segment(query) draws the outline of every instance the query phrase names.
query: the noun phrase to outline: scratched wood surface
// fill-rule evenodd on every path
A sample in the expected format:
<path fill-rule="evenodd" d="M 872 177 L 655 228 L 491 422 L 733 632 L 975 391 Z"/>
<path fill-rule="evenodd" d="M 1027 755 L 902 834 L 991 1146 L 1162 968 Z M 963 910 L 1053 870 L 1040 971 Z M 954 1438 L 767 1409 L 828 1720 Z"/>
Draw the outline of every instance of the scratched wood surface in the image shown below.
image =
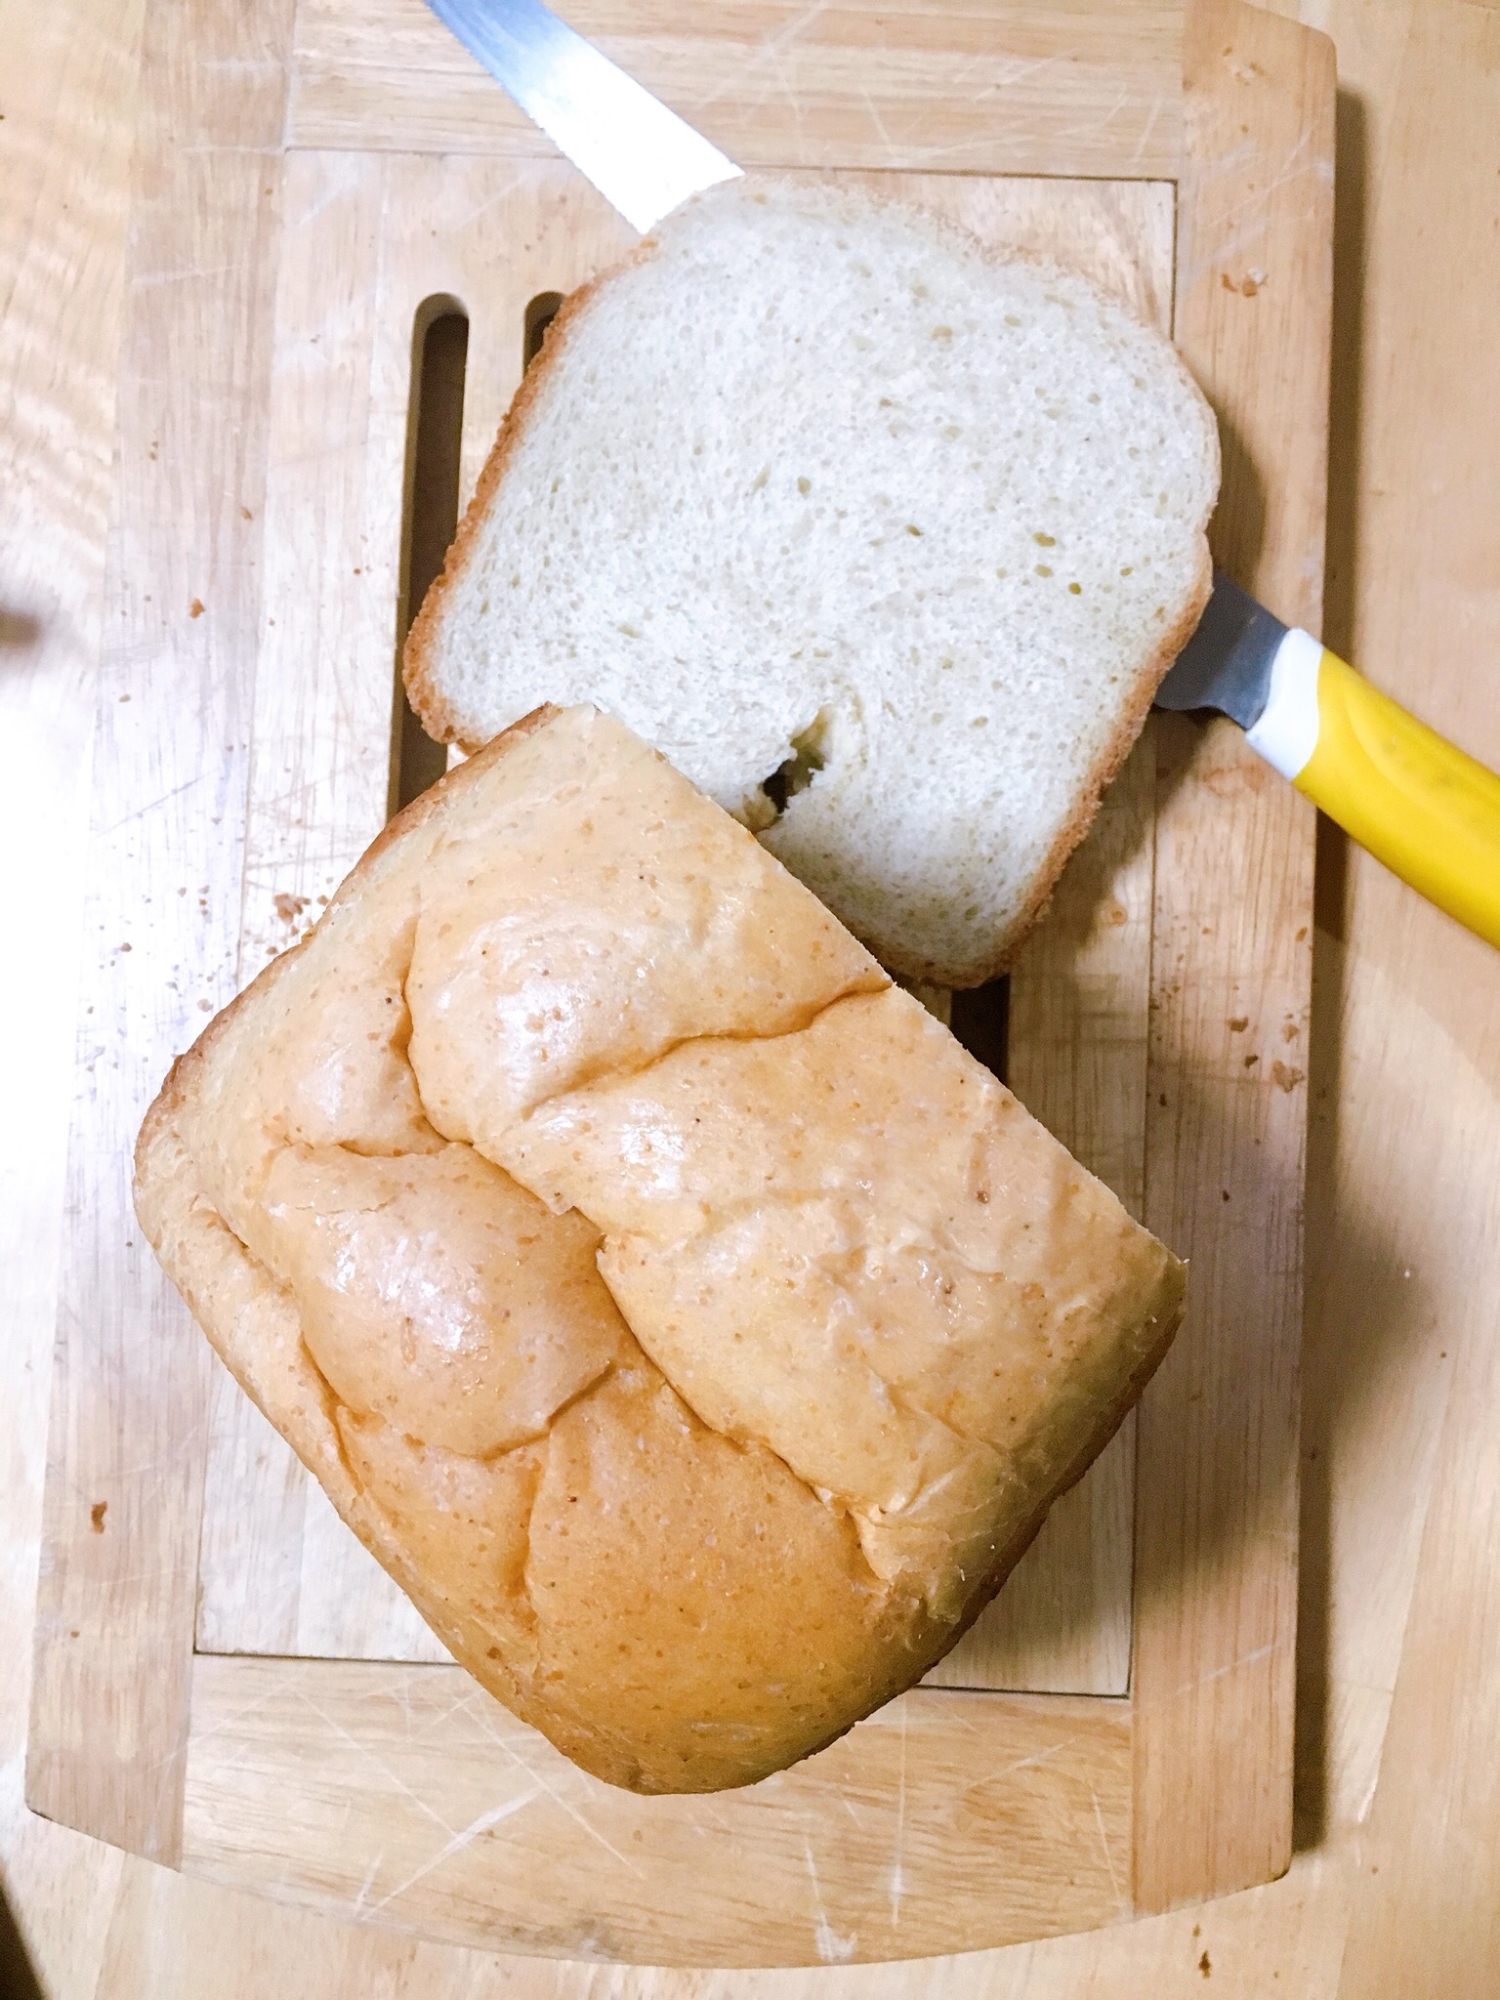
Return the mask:
<path fill-rule="evenodd" d="M 1147 1910 L 1269 1879 L 1289 1865 L 1293 1815 L 1284 1780 L 1293 1757 L 1304 1162 L 1311 983 L 1314 813 L 1253 754 L 1234 725 L 1160 716 L 1145 1220 L 1190 1259 L 1190 1313 L 1140 1412 L 1135 1631 L 1136 1903 Z M 1212 534 L 1217 559 L 1289 622 L 1321 630 L 1331 312 L 1335 70 L 1329 42 L 1232 0 L 1207 0 L 1188 15 L 1186 147 L 1178 251 L 1177 340 L 1219 414 L 1226 470 Z M 1242 183 L 1224 169 L 1249 130 L 1260 133 L 1264 154 Z"/>
<path fill-rule="evenodd" d="M 166 1054 L 187 1038 L 182 1018 L 224 996 L 189 980 L 207 962 L 225 988 L 324 893 L 329 870 L 370 797 L 380 762 L 356 713 L 327 725 L 334 768 L 297 774 L 314 715 L 328 716 L 368 684 L 359 679 L 389 584 L 391 492 L 372 485 L 358 452 L 389 450 L 392 369 L 398 382 L 409 364 L 362 360 L 353 328 L 379 283 L 379 244 L 369 234 L 341 270 L 331 333 L 343 341 L 344 366 L 323 378 L 319 358 L 277 340 L 324 330 L 303 323 L 286 275 L 310 267 L 279 253 L 283 213 L 329 174 L 335 208 L 360 176 L 414 172 L 410 159 L 351 126 L 321 159 L 300 148 L 275 158 L 310 71 L 287 9 L 248 21 L 207 4 L 193 17 L 147 6 L 135 228 L 128 248 L 120 405 L 121 528 L 113 572 L 127 602 L 101 678 L 99 741 L 106 766 L 93 849 L 95 923 L 123 919 L 113 942 L 92 932 L 85 1040 L 115 1066 L 102 1083 L 85 1068 L 72 1139 L 74 1214 L 102 1220 L 72 1234 L 61 1307 L 29 1769 L 32 1802 L 61 1820 L 169 1860 L 258 1880 L 250 1802 L 257 1782 L 241 1758 L 247 1825 L 222 1829 L 211 1858 L 182 1836 L 188 1774 L 220 1769 L 212 1744 L 239 1711 L 214 1675 L 241 1673 L 247 1686 L 265 1665 L 250 1657 L 193 1660 L 195 1563 L 209 1435 L 210 1388 L 201 1344 L 145 1268 L 120 1261 L 108 1226 L 127 1227 L 122 1156 Z M 1297 1285 L 1297 1080 L 1285 1091 L 1265 1073 L 1237 1081 L 1275 1145 L 1242 1161 L 1234 1186 L 1290 1247 L 1249 1283 L 1275 1293 L 1264 1313 L 1268 1387 L 1252 1391 L 1248 1423 L 1235 1410 L 1246 1372 L 1222 1352 L 1244 1322 L 1216 1309 L 1213 1287 L 1197 1292 L 1186 1448 L 1148 1409 L 1138 1432 L 1135 1503 L 1158 1643 L 1153 1651 L 1138 1615 L 1130 1697 L 993 1696 L 923 1691 L 924 1714 L 947 1719 L 916 1734 L 896 1796 L 927 1781 L 909 1760 L 1008 1769 L 1007 1742 L 1064 1714 L 1092 1716 L 1099 1765 L 1086 1786 L 1071 1783 L 1061 1743 L 1036 1765 L 1042 1807 L 1001 1789 L 993 1816 L 937 1814 L 951 1872 L 970 1866 L 972 1841 L 992 1863 L 998 1840 L 1011 1866 L 978 1870 L 985 1891 L 960 1903 L 966 1941 L 1035 1934 L 1263 1876 L 1284 1858 L 1290 1799 L 1290 1744 L 1281 1697 L 1296 1547 L 1286 1532 L 1286 1442 Z M 1079 48 L 1117 56 L 1116 112 L 1073 111 L 1093 132 L 1093 151 L 1069 171 L 1156 177 L 1149 135 L 1168 116 L 1182 245 L 1198 216 L 1259 219 L 1267 251 L 1288 248 L 1260 337 L 1215 342 L 1207 306 L 1193 319 L 1193 292 L 1176 296 L 1178 335 L 1221 366 L 1217 388 L 1228 412 L 1270 390 L 1292 412 L 1272 441 L 1285 455 L 1230 457 L 1228 519 L 1259 491 L 1262 517 L 1280 523 L 1283 489 L 1305 493 L 1321 460 L 1321 414 L 1308 397 L 1304 351 L 1321 352 L 1326 294 L 1304 284 L 1327 237 L 1326 104 L 1330 79 L 1300 37 L 1268 46 L 1253 9 L 1215 7 L 1215 60 L 1189 69 L 1164 98 L 1144 77 L 1164 47 L 1160 10 L 1118 7 L 1069 12 Z M 1217 810 L 1212 784 L 1196 795 L 1173 737 L 1159 739 L 1153 775 L 1182 838 L 1155 854 L 1147 957 L 1144 926 L 1119 928 L 1116 1000 L 1128 963 L 1151 966 L 1147 995 L 1158 1023 L 1145 1041 L 1154 1083 L 1192 1087 L 1210 1054 L 1199 1017 L 1175 1012 L 1163 937 L 1220 978 L 1232 955 L 1258 947 L 1253 929 L 1192 927 L 1213 882 L 1239 897 L 1240 879 L 1197 841 L 1197 815 Z M 869 165 L 869 130 L 882 131 L 882 167 L 949 165 L 934 137 L 953 105 L 953 71 L 932 55 L 965 44 L 957 15 L 940 5 L 908 15 L 872 46 L 905 51 L 901 89 L 884 78 L 873 119 L 836 116 L 835 91 L 813 156 L 824 164 Z M 295 606 L 291 639 L 279 636 L 285 598 L 268 587 L 267 566 L 280 558 L 267 532 L 267 508 L 290 520 L 305 501 L 296 412 L 318 410 L 320 391 L 369 434 L 333 467 L 330 508 L 361 508 L 386 552 L 348 540 L 350 521 L 332 522 L 326 545 L 350 572 L 336 603 Z M 984 117 L 1007 130 L 1004 157 L 955 156 L 959 164 L 1056 173 L 1069 159 L 1053 114 L 1038 114 L 1034 154 L 1016 140 L 1031 90 L 1072 87 L 1090 66 L 1074 49 L 1047 49 L 1001 76 L 975 58 Z M 425 1834 L 436 1838 L 401 1897 L 402 1922 L 494 1944 L 495 1920 L 482 1924 L 472 1891 L 454 1900 L 494 1845 L 427 1816 Z M 1265 859 L 1259 921 L 1289 932 L 1305 898 L 1307 832 L 1248 794 L 1235 805 L 1243 852 Z M 1208 1278 L 1235 1270 L 1218 1209 L 1170 1192 L 1188 1171 L 1180 1135 L 1148 1116 L 1141 1197 L 1184 1229 Z M 299 1759 L 357 1742 L 378 1769 L 381 1731 L 372 1722 L 390 1668 L 351 1659 L 321 1686 L 321 1726 L 297 1739 Z M 937 1948 L 943 1913 L 904 1905 L 900 1937 L 879 1910 L 890 1901 L 889 1880 L 868 1873 L 838 1909 L 852 1956 Z M 362 1911 L 346 1857 L 325 1838 L 305 1866 L 289 1852 L 277 1893 Z M 804 1910 L 764 1911 L 754 1950 L 760 1963 L 814 1962 L 828 1956 Z M 115 735 L 110 695 L 126 693 L 174 725 L 151 734 L 151 790 L 143 807 L 133 753 Z M 690 1865 L 658 1903 L 677 1927 L 659 1928 L 647 1956 L 680 1960 L 701 1889 Z M 1264 1013 L 1305 1009 L 1305 957 L 1276 958 L 1255 987 Z M 780 61 L 791 61 L 805 17 L 810 63 L 861 17 L 819 9 L 781 24 Z M 700 80 L 731 9 L 694 16 L 711 26 L 696 38 L 684 24 L 661 41 Z M 1092 1891 L 1058 1871 L 1058 1852 L 1104 1855 L 1112 1900 L 1079 1915 Z M 1058 939 L 1052 977 L 1085 995 L 1090 951 L 1109 953 L 1110 939 Z M 1191 1515 L 1197 1482 L 1214 1498 L 1212 1516 L 1175 1541 L 1157 1531 L 1185 1478 Z M 985 17 L 1002 44 L 1034 37 L 1050 24 L 998 3 Z M 1205 260 L 1199 292 L 1251 300 L 1261 283 Z M 284 1481 L 276 1500 L 300 1565 L 319 1536 L 304 1503 L 300 1526 Z M 804 1805 L 776 1820 L 779 1857 L 767 1882 L 797 1863 Z M 806 164 L 809 148 L 773 139 L 787 103 L 767 86 L 769 154 Z M 1098 1603 L 1115 1620 L 1103 1672 L 1119 1676 L 1120 1565 Z M 1303 563 L 1314 576 L 1320 525 L 1291 510 L 1282 548 L 1306 531 Z M 1130 1053 L 1108 1071 L 1115 1085 L 1140 1071 L 1139 980 Z M 551 1931 L 551 1950 L 590 1950 L 577 1914 Z M 994 183 L 952 182 L 982 224 Z M 515 187 L 544 185 L 553 166 L 508 160 Z M 309 646 L 337 655 L 318 665 L 304 690 L 266 680 L 307 671 Z M 1113 1125 L 1106 1149 L 1127 1178 L 1135 1141 Z M 439 1712 L 423 1744 L 439 1760 L 456 1753 Z M 1117 1791 L 1120 1729 L 1129 1735 L 1128 1799 Z M 1224 1695 L 1183 1701 L 1176 1672 Z M 1109 1507 L 1117 1529 L 1129 1484 L 1118 1479 Z M 215 789 L 205 817 L 189 802 L 200 786 Z M 1050 1829 L 1045 1840 L 1026 1833 L 1026 1811 Z M 1205 1829 L 1197 1801 L 1221 1802 Z"/>
<path fill-rule="evenodd" d="M 856 0 L 733 0 L 707 7 L 690 0 L 582 0 L 568 11 L 568 20 L 743 165 L 1175 178 L 1182 145 L 1181 8 L 1170 0 L 1069 0 L 1069 4 L 973 5 L 970 0 L 918 0 L 873 12 Z M 420 0 L 381 0 L 353 9 L 343 0 L 301 0 L 295 32 L 287 137 L 292 146 L 556 157 L 550 143 L 494 87 L 479 65 L 438 26 Z"/>
<path fill-rule="evenodd" d="M 456 1669 L 200 1657 L 196 1665 L 182 1865 L 194 1872 L 468 1944 L 498 1943 L 543 1955 L 703 1965 L 831 1964 L 914 1957 L 1100 1925 L 1129 1911 L 1130 1721 L 1126 1703 L 916 1691 L 895 1701 L 828 1751 L 750 1789 L 716 1795 L 645 1799 L 593 1782 Z"/>

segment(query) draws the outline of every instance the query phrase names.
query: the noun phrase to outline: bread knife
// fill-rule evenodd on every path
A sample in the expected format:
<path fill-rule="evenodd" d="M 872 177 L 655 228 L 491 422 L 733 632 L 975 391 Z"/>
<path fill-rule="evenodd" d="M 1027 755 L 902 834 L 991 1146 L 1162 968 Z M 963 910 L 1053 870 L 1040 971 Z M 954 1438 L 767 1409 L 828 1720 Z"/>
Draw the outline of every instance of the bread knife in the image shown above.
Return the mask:
<path fill-rule="evenodd" d="M 1215 709 L 1240 723 L 1252 748 L 1396 875 L 1491 944 L 1500 946 L 1500 778 L 1412 716 L 1306 631 L 1286 626 L 1221 572 L 1199 624 L 1158 690 L 1156 705 L 1169 710 Z"/>
<path fill-rule="evenodd" d="M 1500 947 L 1500 778 L 1417 720 L 1304 630 L 1289 628 L 1221 573 L 1199 624 L 1157 693 L 1157 706 L 1172 710 L 1216 710 L 1240 724 L 1254 749 L 1395 874 L 1491 944 Z M 740 175 L 739 167 L 538 0 L 427 0 L 433 11 L 614 208 L 643 234 L 690 195 Z"/>

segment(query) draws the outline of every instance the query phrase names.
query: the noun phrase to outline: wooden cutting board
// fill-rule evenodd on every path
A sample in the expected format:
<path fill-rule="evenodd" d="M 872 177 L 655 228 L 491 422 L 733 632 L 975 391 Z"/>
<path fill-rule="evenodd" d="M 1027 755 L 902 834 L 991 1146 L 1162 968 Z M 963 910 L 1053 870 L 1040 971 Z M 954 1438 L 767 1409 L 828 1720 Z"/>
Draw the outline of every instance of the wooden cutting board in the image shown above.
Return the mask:
<path fill-rule="evenodd" d="M 276 0 L 249 19 L 227 4 L 152 10 L 122 378 L 113 637 L 102 666 L 90 947 L 70 1169 L 73 1227 L 56 1359 L 28 1795 L 35 1810 L 178 1867 L 363 1918 L 474 1944 L 662 1963 L 791 1964 L 931 1955 L 1083 1927 L 1269 1879 L 1290 1857 L 1297 1392 L 1312 815 L 1223 725 L 1155 719 L 1010 982 L 1009 1081 L 1191 1266 L 1190 1319 L 1138 1415 L 1050 1524 L 986 1620 L 926 1684 L 792 1772 L 718 1798 L 639 1800 L 587 1780 L 462 1676 L 217 1365 L 138 1237 L 128 1206 L 128 1147 L 167 1062 L 241 983 L 303 928 L 386 817 L 398 718 L 393 670 L 422 486 L 414 476 L 427 328 L 468 320 L 459 477 L 466 491 L 521 370 L 527 323 L 626 246 L 629 231 L 412 0 Z M 1319 625 L 1326 447 L 1334 76 L 1326 41 L 1233 0 L 1177 7 L 1084 0 L 1066 10 L 931 2 L 899 12 L 591 0 L 570 17 L 728 151 L 766 171 L 855 173 L 960 218 L 988 240 L 1037 246 L 1082 265 L 1172 332 L 1220 411 L 1227 465 L 1216 552 L 1287 619 Z"/>

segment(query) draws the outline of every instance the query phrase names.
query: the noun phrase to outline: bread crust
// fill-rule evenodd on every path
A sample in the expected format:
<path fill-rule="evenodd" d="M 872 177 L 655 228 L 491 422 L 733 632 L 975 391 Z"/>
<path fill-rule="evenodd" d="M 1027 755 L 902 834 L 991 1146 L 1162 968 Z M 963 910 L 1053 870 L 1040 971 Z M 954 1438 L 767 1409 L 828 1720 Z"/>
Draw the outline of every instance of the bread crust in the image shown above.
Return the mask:
<path fill-rule="evenodd" d="M 716 1425 L 656 1359 L 643 1328 L 620 1323 L 618 1358 L 554 1411 L 542 1433 L 501 1451 L 522 1501 L 509 1526 L 486 1527 L 482 1503 L 452 1500 L 466 1478 L 484 1485 L 486 1460 L 421 1444 L 335 1389 L 314 1354 L 305 1295 L 222 1201 L 201 1149 L 224 1148 L 224 1121 L 253 1099 L 279 1131 L 280 1157 L 309 1151 L 257 1063 L 291 1019 L 294 1065 L 316 979 L 277 1005 L 277 990 L 318 952 L 323 972 L 351 944 L 363 906 L 415 872 L 424 896 L 441 890 L 429 834 L 477 800 L 503 760 L 530 744 L 567 799 L 581 792 L 569 713 L 543 708 L 520 720 L 391 823 L 348 877 L 311 934 L 264 969 L 174 1064 L 142 1127 L 136 1151 L 136 1205 L 147 1236 L 231 1372 L 323 1485 L 340 1514 L 471 1675 L 592 1773 L 640 1791 L 707 1790 L 751 1781 L 833 1740 L 937 1662 L 990 1600 L 1038 1530 L 1055 1494 L 1080 1477 L 1136 1398 L 1177 1327 L 1182 1269 L 1141 1231 L 905 997 L 863 979 L 864 954 L 830 962 L 828 998 L 813 1025 L 748 1038 L 773 1066 L 842 1008 L 842 1034 L 877 1016 L 901 1029 L 888 1048 L 867 1038 L 868 1062 L 785 1072 L 794 1105 L 808 1102 L 803 1076 L 825 1074 L 829 1093 L 853 1070 L 856 1116 L 880 1136 L 867 1142 L 830 1107 L 834 1144 L 886 1146 L 880 1063 L 914 1090 L 934 1035 L 947 1081 L 931 1095 L 927 1129 L 942 1131 L 949 1102 L 993 1103 L 990 1126 L 962 1126 L 954 1142 L 965 1162 L 994 1140 L 1000 1187 L 1039 1162 L 1052 1258 L 1068 1258 L 1065 1291 L 1074 1300 L 1100 1282 L 1111 1319 L 1079 1336 L 1092 1374 L 1059 1376 L 1072 1399 L 1060 1443 L 1042 1428 L 1043 1492 L 1035 1462 L 1022 1489 L 1038 1503 L 987 1552 L 951 1611 L 880 1571 L 851 1509 L 834 1508 L 774 1436 Z M 738 842 L 784 907 L 778 920 L 791 962 L 828 918 L 750 838 L 700 798 L 695 809 Z M 556 1452 L 583 1466 L 604 1451 L 609 1502 L 593 1516 L 588 1481 L 562 1493 Z M 987 1183 L 965 1222 L 950 1184 L 933 1182 L 944 1231 L 993 1225 Z M 660 757 L 628 739 L 658 783 L 646 816 L 660 826 L 662 800 L 691 791 Z M 524 1550 L 524 1589 L 507 1597 L 496 1569 L 507 1533 Z M 1042 1355 L 1027 1305 L 1016 1324 L 1018 1383 Z M 1108 1385 L 1082 1427 L 1077 1381 Z M 472 849 L 456 841 L 455 879 L 474 884 Z M 691 830 L 667 823 L 663 852 L 679 853 Z M 630 1539 L 636 1517 L 658 1541 L 642 1553 Z M 609 897 L 621 830 L 607 826 Z M 719 1570 L 703 1570 L 702 1548 L 724 1542 Z M 907 1232 L 917 1211 L 902 1197 L 894 1203 Z M 868 1186 L 867 1168 L 850 1167 L 853 1194 Z M 434 1465 L 450 1499 L 421 1483 Z M 988 1358 L 971 1381 L 992 1394 Z M 816 1136 L 800 1124 L 796 1158 Z M 931 1176 L 921 1145 L 903 1148 Z M 559 750 L 536 739 L 555 726 Z"/>

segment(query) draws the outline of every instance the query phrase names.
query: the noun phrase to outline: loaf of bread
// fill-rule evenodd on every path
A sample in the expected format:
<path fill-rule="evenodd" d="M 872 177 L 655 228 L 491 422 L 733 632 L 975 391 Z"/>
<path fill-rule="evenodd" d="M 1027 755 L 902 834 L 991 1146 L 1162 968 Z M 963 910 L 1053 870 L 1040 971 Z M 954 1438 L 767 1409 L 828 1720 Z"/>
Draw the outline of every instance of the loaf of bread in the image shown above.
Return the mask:
<path fill-rule="evenodd" d="M 471 750 L 544 700 L 595 702 L 617 714 L 761 839 L 891 970 L 919 981 L 974 986 L 1001 968 L 1044 903 L 1207 599 L 1211 572 L 1205 530 L 1219 482 L 1216 422 L 1169 342 L 1084 278 L 1022 256 L 996 257 L 947 223 L 848 187 L 748 180 L 710 190 L 665 220 L 622 265 L 566 303 L 508 415 L 440 581 L 428 595 L 405 652 L 407 690 L 429 732 Z"/>
<path fill-rule="evenodd" d="M 175 1065 L 139 1137 L 136 1205 L 149 1238 L 219 1353 L 460 1663 L 588 1771 L 640 1791 L 705 1790 L 750 1782 L 814 1750 L 924 1673 L 977 1614 L 1036 1531 L 1050 1502 L 1102 1448 L 1163 1351 L 1179 1315 L 1182 1269 L 754 839 L 619 722 L 585 706 L 531 714 L 409 808 L 374 843 L 305 941 L 270 965 Z"/>

